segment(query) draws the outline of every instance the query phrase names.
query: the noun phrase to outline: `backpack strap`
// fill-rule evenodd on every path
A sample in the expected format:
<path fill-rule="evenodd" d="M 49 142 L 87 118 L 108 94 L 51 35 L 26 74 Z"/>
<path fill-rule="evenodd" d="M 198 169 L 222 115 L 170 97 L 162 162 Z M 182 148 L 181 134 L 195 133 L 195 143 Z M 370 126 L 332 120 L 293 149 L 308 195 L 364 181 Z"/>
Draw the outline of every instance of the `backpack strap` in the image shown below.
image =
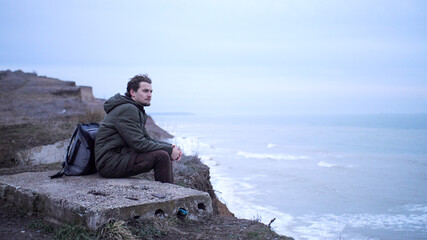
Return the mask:
<path fill-rule="evenodd" d="M 58 178 L 63 176 L 67 170 L 69 166 L 68 163 L 68 157 L 70 154 L 70 149 L 74 139 L 75 139 L 76 135 L 78 131 L 79 127 L 76 127 L 76 128 L 72 136 L 68 145 L 65 157 L 65 160 L 62 165 L 63 165 L 63 168 L 57 173 L 49 177 L 52 179 L 57 178 Z M 72 156 L 74 156 L 76 154 L 72 153 Z"/>
<path fill-rule="evenodd" d="M 69 155 L 69 156 L 66 160 L 67 164 L 66 162 L 67 168 L 70 164 L 71 165 L 74 163 L 77 153 L 78 150 L 81 144 L 81 143 L 80 139 L 77 139 L 75 144 L 74 143 L 74 148 L 72 150 L 71 155 Z M 68 151 L 67 152 L 68 154 Z"/>
<path fill-rule="evenodd" d="M 65 175 L 65 171 L 66 171 L 64 167 L 62 170 L 53 175 L 49 176 L 50 178 L 51 179 L 63 177 Z"/>

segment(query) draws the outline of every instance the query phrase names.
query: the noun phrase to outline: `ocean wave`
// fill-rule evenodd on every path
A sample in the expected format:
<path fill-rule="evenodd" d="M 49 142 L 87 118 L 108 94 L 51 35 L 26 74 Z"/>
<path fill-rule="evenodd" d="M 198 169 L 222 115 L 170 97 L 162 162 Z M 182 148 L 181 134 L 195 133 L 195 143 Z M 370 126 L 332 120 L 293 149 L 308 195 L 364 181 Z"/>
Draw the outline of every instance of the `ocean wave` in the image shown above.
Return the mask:
<path fill-rule="evenodd" d="M 317 165 L 320 167 L 325 167 L 327 168 L 336 167 L 339 165 L 330 163 L 323 161 L 319 161 Z"/>
<path fill-rule="evenodd" d="M 427 206 L 422 205 L 418 204 L 407 204 L 409 205 L 405 205 L 404 208 L 405 209 L 408 211 L 413 212 L 420 212 L 427 213 Z"/>
<path fill-rule="evenodd" d="M 207 155 L 198 155 L 199 158 L 203 161 L 211 161 L 212 159 L 212 157 Z"/>
<path fill-rule="evenodd" d="M 315 215 L 306 215 L 299 217 L 296 220 L 303 226 L 294 227 L 293 230 L 301 239 L 311 239 L 315 240 L 320 239 L 334 239 L 339 236 L 345 239 L 369 239 L 365 236 L 350 236 L 345 233 L 345 228 L 366 228 L 376 230 L 408 231 L 419 232 L 427 232 L 426 226 L 427 224 L 427 214 L 423 213 L 423 214 L 356 214 L 349 214 L 337 215 L 333 214 Z"/>
<path fill-rule="evenodd" d="M 214 174 L 212 184 L 214 185 L 214 189 L 218 189 L 217 195 L 221 201 L 225 203 L 230 210 L 232 212 L 239 218 L 259 220 L 265 224 L 267 224 L 274 218 L 276 218 L 272 225 L 272 229 L 280 234 L 287 235 L 292 235 L 288 230 L 288 227 L 293 220 L 293 216 L 267 204 L 259 205 L 247 200 L 251 196 L 252 196 L 259 191 L 253 192 L 255 186 L 248 183 L 236 180 L 232 178 L 223 176 L 222 174 Z"/>
<path fill-rule="evenodd" d="M 177 137 L 173 138 L 172 143 L 176 145 L 182 150 L 185 155 L 198 155 L 198 153 L 202 150 L 200 149 L 209 148 L 213 148 L 211 145 L 201 142 L 198 137 L 193 137 L 189 136 L 191 137 Z"/>
<path fill-rule="evenodd" d="M 269 143 L 268 145 L 267 143 L 267 148 L 273 148 L 278 146 L 275 144 Z"/>
<path fill-rule="evenodd" d="M 325 161 L 321 161 L 316 164 L 320 167 L 331 168 L 339 167 L 337 168 L 353 168 L 353 165 L 342 166 L 337 164 L 330 163 Z"/>
<path fill-rule="evenodd" d="M 206 164 L 208 167 L 219 166 L 219 163 L 218 162 L 213 160 L 213 156 L 205 155 L 198 155 L 198 156 L 204 164 Z"/>
<path fill-rule="evenodd" d="M 246 158 L 268 159 L 281 160 L 298 160 L 309 159 L 309 157 L 305 156 L 283 155 L 285 154 L 268 154 L 252 153 L 240 151 L 239 150 L 236 154 L 236 155 L 245 157 Z"/>

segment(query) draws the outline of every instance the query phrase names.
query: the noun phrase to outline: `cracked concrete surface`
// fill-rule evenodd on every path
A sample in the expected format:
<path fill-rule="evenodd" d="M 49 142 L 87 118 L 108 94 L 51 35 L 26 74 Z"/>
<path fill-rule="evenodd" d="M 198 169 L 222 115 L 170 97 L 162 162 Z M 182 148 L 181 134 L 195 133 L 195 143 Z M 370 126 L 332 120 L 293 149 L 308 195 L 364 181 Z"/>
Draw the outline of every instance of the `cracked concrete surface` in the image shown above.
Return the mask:
<path fill-rule="evenodd" d="M 177 216 L 182 208 L 189 213 L 186 217 L 194 220 L 212 214 L 212 203 L 208 193 L 203 192 L 170 184 L 144 180 L 137 177 L 114 179 L 101 178 L 98 174 L 83 176 L 66 176 L 56 179 L 48 178 L 56 172 L 27 172 L 13 175 L 0 176 L 0 198 L 12 203 L 16 206 L 31 211 L 39 212 L 51 221 L 59 223 L 81 223 L 94 230 L 99 228 L 111 218 L 125 220 L 132 218 L 146 218 L 166 216 Z"/>

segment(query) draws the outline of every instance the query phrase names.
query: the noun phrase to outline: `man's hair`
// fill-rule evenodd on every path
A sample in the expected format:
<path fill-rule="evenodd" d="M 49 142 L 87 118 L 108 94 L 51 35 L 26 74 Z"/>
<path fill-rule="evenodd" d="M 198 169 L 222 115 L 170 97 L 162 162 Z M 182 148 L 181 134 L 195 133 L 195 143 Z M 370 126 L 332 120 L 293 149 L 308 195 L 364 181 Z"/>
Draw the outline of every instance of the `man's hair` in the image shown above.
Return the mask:
<path fill-rule="evenodd" d="M 141 75 L 136 75 L 132 78 L 129 81 L 127 85 L 127 92 L 124 94 L 128 97 L 131 97 L 130 92 L 131 89 L 135 91 L 135 92 L 139 89 L 141 81 L 142 82 L 146 82 L 150 84 L 152 83 L 151 79 L 149 78 L 147 74 L 139 74 Z"/>

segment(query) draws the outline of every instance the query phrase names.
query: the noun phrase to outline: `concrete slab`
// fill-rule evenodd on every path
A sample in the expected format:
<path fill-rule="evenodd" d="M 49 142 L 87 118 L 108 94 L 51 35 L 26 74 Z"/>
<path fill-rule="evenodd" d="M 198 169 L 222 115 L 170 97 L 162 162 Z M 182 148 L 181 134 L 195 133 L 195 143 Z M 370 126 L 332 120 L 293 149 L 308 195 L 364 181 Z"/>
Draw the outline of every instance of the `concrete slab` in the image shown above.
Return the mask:
<path fill-rule="evenodd" d="M 0 176 L 0 198 L 27 210 L 41 213 L 50 221 L 62 223 L 79 223 L 84 224 L 91 229 L 96 230 L 111 218 L 123 220 L 140 217 L 147 218 L 163 216 L 178 216 L 181 208 L 189 213 L 186 217 L 194 220 L 212 214 L 212 204 L 208 193 L 203 192 L 170 184 L 144 180 L 137 177 L 118 179 L 110 179 L 102 178 L 97 174 L 82 176 L 66 176 L 56 179 L 50 179 L 49 176 L 57 172 L 28 172 L 14 175 Z"/>

